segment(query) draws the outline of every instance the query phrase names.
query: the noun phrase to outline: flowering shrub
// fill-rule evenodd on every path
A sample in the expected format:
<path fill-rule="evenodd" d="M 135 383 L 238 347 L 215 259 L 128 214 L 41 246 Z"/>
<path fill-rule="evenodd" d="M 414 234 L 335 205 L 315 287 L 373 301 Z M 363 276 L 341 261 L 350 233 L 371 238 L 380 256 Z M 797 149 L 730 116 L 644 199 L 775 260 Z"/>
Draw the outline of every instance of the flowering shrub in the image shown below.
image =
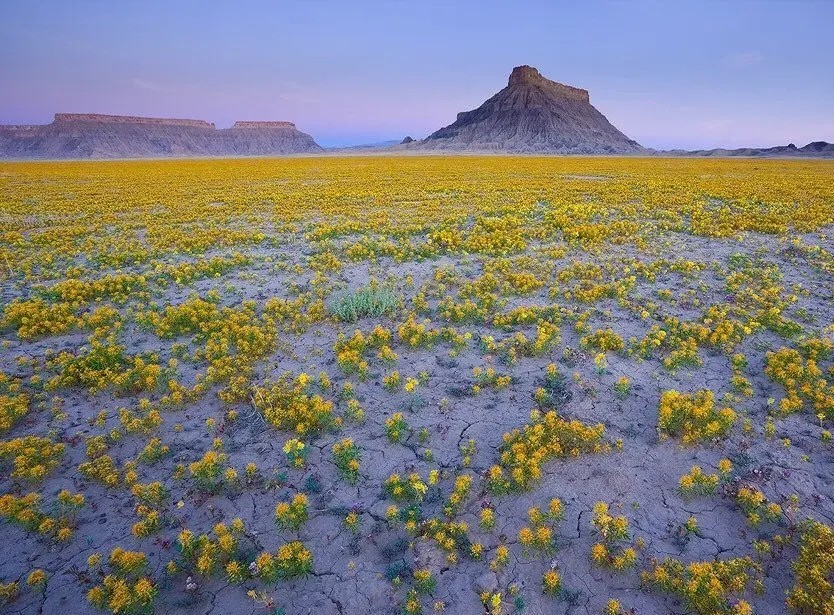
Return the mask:
<path fill-rule="evenodd" d="M 421 501 L 429 489 L 418 473 L 411 473 L 406 478 L 402 478 L 399 474 L 392 474 L 385 482 L 384 487 L 389 496 L 396 501 L 415 502 Z"/>
<path fill-rule="evenodd" d="M 764 494 L 760 491 L 756 489 L 741 485 L 736 492 L 736 502 L 747 517 L 747 519 L 751 525 L 756 526 L 764 521 L 773 522 L 779 520 L 782 515 L 782 510 L 781 506 L 773 502 L 769 502 Z"/>
<path fill-rule="evenodd" d="M 807 340 L 804 346 L 805 357 L 796 349 L 782 348 L 775 352 L 767 352 L 766 357 L 765 374 L 785 388 L 786 396 L 780 400 L 779 409 L 784 414 L 801 411 L 808 401 L 814 413 L 829 415 L 834 407 L 834 388 L 817 362 L 829 355 L 831 349 L 821 340 Z"/>
<path fill-rule="evenodd" d="M 87 388 L 92 395 L 111 386 L 123 394 L 154 390 L 162 385 L 167 379 L 165 371 L 158 363 L 158 357 L 153 355 L 145 356 L 128 356 L 124 354 L 124 347 L 112 341 L 103 342 L 93 339 L 89 348 L 76 354 L 65 352 L 58 354 L 49 364 L 50 368 L 60 373 L 49 382 L 50 387 L 78 387 Z"/>
<path fill-rule="evenodd" d="M 285 377 L 267 387 L 255 387 L 252 396 L 253 405 L 262 412 L 269 423 L 281 430 L 290 430 L 301 436 L 314 434 L 338 424 L 337 419 L 334 415 L 332 402 L 324 400 L 320 395 L 310 395 L 306 392 L 310 382 L 302 374 L 293 381 Z"/>
<path fill-rule="evenodd" d="M 351 484 L 355 484 L 359 476 L 360 451 L 352 439 L 346 438 L 333 445 L 332 451 L 334 462 L 343 478 Z"/>
<path fill-rule="evenodd" d="M 604 425 L 587 426 L 578 421 L 568 421 L 559 417 L 555 411 L 548 412 L 543 415 L 534 410 L 531 422 L 522 429 L 504 434 L 501 449 L 500 464 L 492 466 L 488 471 L 487 481 L 490 489 L 497 493 L 515 490 L 527 490 L 540 479 L 542 472 L 541 465 L 550 458 L 576 457 L 584 453 L 601 453 L 610 449 L 603 439 L 604 433 Z"/>
<path fill-rule="evenodd" d="M 834 587 L 830 581 L 832 570 L 834 570 L 834 534 L 830 526 L 814 521 L 808 520 L 801 529 L 798 554 L 792 565 L 794 573 L 794 584 L 788 593 L 787 604 L 789 608 L 804 615 L 831 613 L 831 605 L 834 598 Z"/>
<path fill-rule="evenodd" d="M 20 390 L 19 383 L 14 382 L 9 382 L 6 376 L 0 372 L 0 391 L 4 391 L 0 396 L 0 435 L 10 429 L 22 419 L 29 411 L 30 403 L 30 399 L 29 395 Z"/>
<path fill-rule="evenodd" d="M 6 441 L 0 441 L 0 459 L 11 457 L 13 462 L 12 476 L 34 482 L 41 482 L 60 462 L 66 447 L 63 443 L 56 443 L 49 439 L 35 436 L 26 436 Z"/>
<path fill-rule="evenodd" d="M 736 419 L 736 413 L 729 407 L 718 410 L 714 409 L 714 393 L 709 390 L 701 390 L 694 393 L 683 393 L 673 390 L 662 392 L 659 408 L 658 428 L 662 436 L 669 435 L 681 438 L 684 444 L 692 444 L 702 440 L 710 440 L 726 436 Z"/>
<path fill-rule="evenodd" d="M 404 418 L 403 414 L 400 412 L 396 412 L 386 420 L 386 434 L 390 442 L 395 443 L 401 442 L 409 433 L 409 427 Z"/>
<path fill-rule="evenodd" d="M 275 555 L 265 552 L 261 553 L 255 560 L 253 569 L 256 576 L 269 583 L 281 580 L 307 576 L 313 569 L 313 558 L 311 553 L 300 540 L 281 545 Z"/>
<path fill-rule="evenodd" d="M 74 494 L 64 489 L 58 495 L 55 507 L 49 506 L 47 510 L 54 508 L 55 512 L 49 513 L 45 512 L 42 496 L 34 491 L 19 497 L 12 494 L 5 494 L 0 497 L 0 517 L 18 524 L 25 529 L 61 542 L 67 541 L 73 536 L 77 511 L 84 505 L 85 501 L 83 494 Z"/>
<path fill-rule="evenodd" d="M 193 568 L 196 573 L 208 577 L 222 570 L 228 574 L 230 570 L 233 574 L 238 575 L 241 567 L 240 560 L 242 556 L 240 540 L 244 533 L 244 522 L 239 519 L 234 519 L 228 526 L 222 523 L 215 524 L 211 534 L 202 534 L 196 535 L 187 529 L 181 531 L 177 540 L 177 544 L 184 558 Z"/>
<path fill-rule="evenodd" d="M 689 473 L 682 476 L 679 481 L 679 491 L 683 496 L 688 498 L 706 495 L 711 495 L 715 492 L 719 482 L 719 478 L 717 474 L 706 474 L 700 466 L 693 465 Z"/>
<path fill-rule="evenodd" d="M 594 505 L 591 523 L 601 539 L 591 547 L 591 559 L 594 565 L 620 571 L 630 568 L 636 563 L 636 550 L 631 546 L 624 546 L 624 542 L 628 540 L 628 520 L 623 516 L 615 516 L 610 514 L 608 504 L 604 502 L 598 502 Z"/>
<path fill-rule="evenodd" d="M 308 519 L 308 501 L 305 494 L 299 493 L 294 496 L 290 502 L 280 502 L 276 505 L 275 512 L 275 520 L 280 528 L 297 532 Z"/>
<path fill-rule="evenodd" d="M 144 553 L 127 551 L 118 547 L 111 552 L 108 562 L 111 572 L 105 575 L 100 583 L 89 590 L 87 597 L 92 606 L 98 609 L 107 610 L 115 615 L 147 613 L 151 611 L 159 589 L 149 578 L 141 575 L 147 564 L 147 557 Z M 92 557 L 95 567 L 99 568 L 96 558 Z"/>
<path fill-rule="evenodd" d="M 643 574 L 643 582 L 662 591 L 678 595 L 687 607 L 700 615 L 728 614 L 733 615 L 748 615 L 753 612 L 748 602 L 740 599 L 732 600 L 742 594 L 750 581 L 760 572 L 760 567 L 751 558 L 737 558 L 726 560 L 717 560 L 713 562 L 694 562 L 687 565 L 675 559 L 667 559 L 659 563 L 655 563 L 651 570 Z"/>

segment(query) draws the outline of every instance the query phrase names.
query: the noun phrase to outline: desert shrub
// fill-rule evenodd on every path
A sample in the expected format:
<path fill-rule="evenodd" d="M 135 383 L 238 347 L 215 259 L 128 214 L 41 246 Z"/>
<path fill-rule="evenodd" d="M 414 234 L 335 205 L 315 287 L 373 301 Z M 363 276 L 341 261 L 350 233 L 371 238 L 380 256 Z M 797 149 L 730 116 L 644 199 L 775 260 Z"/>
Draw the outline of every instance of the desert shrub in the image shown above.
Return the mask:
<path fill-rule="evenodd" d="M 336 298 L 330 305 L 330 311 L 335 317 L 344 322 L 355 322 L 364 317 L 379 317 L 392 314 L 399 307 L 399 298 L 391 289 L 370 285 L 358 289 L 352 292 L 343 294 Z"/>
<path fill-rule="evenodd" d="M 576 420 L 567 420 L 562 418 L 553 410 L 542 415 L 539 411 L 533 411 L 531 422 L 522 429 L 516 429 L 504 434 L 501 449 L 500 463 L 491 467 L 488 472 L 487 480 L 489 488 L 496 493 L 518 490 L 529 490 L 542 476 L 542 464 L 549 459 L 575 457 L 585 453 L 596 453 L 608 451 L 610 447 L 603 440 L 605 429 L 602 424 L 588 425 Z"/>
<path fill-rule="evenodd" d="M 675 594 L 680 597 L 688 608 L 700 615 L 748 615 L 753 612 L 748 602 L 740 599 L 733 600 L 745 591 L 748 584 L 760 570 L 760 566 L 749 557 L 724 560 L 694 562 L 687 565 L 678 560 L 670 558 L 655 564 L 651 570 L 643 574 L 643 582 L 662 591 Z"/>
<path fill-rule="evenodd" d="M 683 393 L 670 389 L 660 396 L 658 428 L 662 436 L 669 435 L 681 438 L 684 444 L 691 444 L 704 440 L 709 440 L 726 436 L 736 419 L 736 413 L 729 407 L 718 410 L 714 407 L 714 393 L 709 390 L 701 390 L 694 393 Z"/>
<path fill-rule="evenodd" d="M 806 523 L 802 529 L 798 554 L 792 565 L 795 574 L 793 587 L 788 591 L 787 605 L 793 610 L 804 615 L 832 615 L 834 611 L 834 584 L 831 577 L 834 572 L 834 532 L 830 526 L 811 520 Z"/>

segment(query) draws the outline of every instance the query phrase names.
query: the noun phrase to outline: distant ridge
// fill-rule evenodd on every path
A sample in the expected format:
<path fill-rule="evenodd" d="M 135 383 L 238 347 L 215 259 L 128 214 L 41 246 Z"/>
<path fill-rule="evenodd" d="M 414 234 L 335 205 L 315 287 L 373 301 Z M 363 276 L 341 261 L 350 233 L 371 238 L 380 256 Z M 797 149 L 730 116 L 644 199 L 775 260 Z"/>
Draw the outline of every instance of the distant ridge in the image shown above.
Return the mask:
<path fill-rule="evenodd" d="M 552 81 L 542 76 L 536 68 L 525 65 L 515 67 L 509 77 L 507 86 L 474 110 L 459 113 L 455 122 L 434 132 L 421 142 L 411 144 L 409 148 L 468 151 L 491 151 L 528 153 L 593 154 L 627 154 L 644 152 L 643 148 L 614 127 L 590 102 L 589 91 Z"/>
<path fill-rule="evenodd" d="M 673 150 L 656 152 L 660 155 L 699 157 L 751 157 L 768 158 L 791 157 L 814 158 L 834 158 L 834 144 L 823 141 L 816 141 L 799 148 L 792 143 L 785 146 L 778 146 L 767 148 L 741 148 L 731 149 L 719 148 L 707 150 Z"/>
<path fill-rule="evenodd" d="M 217 129 L 214 124 L 203 120 L 158 118 L 96 114 L 80 114 L 58 113 L 51 124 L 36 126 L 0 126 L 0 158 L 45 159 L 229 156 L 256 156 L 322 152 L 322 148 L 309 135 L 298 130 L 293 122 L 277 121 L 238 121 L 229 129 Z"/>

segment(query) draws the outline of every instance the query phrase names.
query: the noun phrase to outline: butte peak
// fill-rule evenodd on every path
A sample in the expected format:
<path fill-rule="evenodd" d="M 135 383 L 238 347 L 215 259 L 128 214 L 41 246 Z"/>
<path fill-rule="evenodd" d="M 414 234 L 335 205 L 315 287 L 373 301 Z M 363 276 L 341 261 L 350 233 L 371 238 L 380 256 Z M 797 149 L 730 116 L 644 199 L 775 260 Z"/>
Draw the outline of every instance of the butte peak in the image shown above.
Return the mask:
<path fill-rule="evenodd" d="M 589 94 L 587 90 L 560 83 L 546 78 L 534 67 L 527 65 L 522 65 L 514 68 L 511 73 L 508 82 L 508 88 L 517 88 L 527 86 L 531 86 L 544 90 L 553 95 L 577 100 L 585 102 L 589 102 Z"/>
<path fill-rule="evenodd" d="M 508 86 L 521 85 L 537 85 L 544 81 L 547 81 L 536 68 L 528 65 L 514 67 L 509 77 Z"/>
<path fill-rule="evenodd" d="M 492 151 L 575 154 L 626 154 L 643 152 L 643 148 L 614 127 L 590 102 L 588 91 L 549 80 L 532 66 L 523 65 L 513 68 L 506 86 L 475 109 L 458 113 L 455 122 L 434 132 L 417 146 L 422 149 L 472 151 Z"/>

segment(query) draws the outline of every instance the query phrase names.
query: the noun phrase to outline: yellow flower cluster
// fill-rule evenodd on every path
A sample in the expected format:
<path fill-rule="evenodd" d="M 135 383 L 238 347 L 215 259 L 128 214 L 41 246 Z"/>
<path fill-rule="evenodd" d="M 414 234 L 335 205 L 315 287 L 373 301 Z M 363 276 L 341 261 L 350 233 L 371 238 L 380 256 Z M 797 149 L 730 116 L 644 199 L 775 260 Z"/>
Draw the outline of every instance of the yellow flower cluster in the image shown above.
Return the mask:
<path fill-rule="evenodd" d="M 391 443 L 397 443 L 402 442 L 405 437 L 407 437 L 410 429 L 401 412 L 396 412 L 386 420 L 386 435 Z"/>
<path fill-rule="evenodd" d="M 143 408 L 139 407 L 139 412 L 132 411 L 126 408 L 119 408 L 117 412 L 120 422 L 126 433 L 130 434 L 137 433 L 147 434 L 161 426 L 162 422 L 162 417 L 158 409 L 149 407 Z"/>
<path fill-rule="evenodd" d="M 154 437 L 149 439 L 146 445 L 138 455 L 138 459 L 142 462 L 149 465 L 155 464 L 170 453 L 170 447 L 162 443 L 161 438 Z"/>
<path fill-rule="evenodd" d="M 211 534 L 202 534 L 196 535 L 188 529 L 182 530 L 179 535 L 177 541 L 180 550 L 183 556 L 194 568 L 195 572 L 203 576 L 210 576 L 216 573 L 221 567 L 228 572 L 229 564 L 239 559 L 239 541 L 245 529 L 242 519 L 236 518 L 228 526 L 222 523 L 215 524 Z M 232 566 L 232 572 L 236 568 Z"/>
<path fill-rule="evenodd" d="M 13 462 L 12 477 L 22 478 L 34 482 L 41 482 L 60 463 L 66 447 L 63 443 L 54 443 L 51 439 L 34 436 L 26 436 L 5 441 L 0 441 L 0 459 L 11 457 Z"/>
<path fill-rule="evenodd" d="M 538 411 L 533 411 L 531 422 L 522 429 L 516 429 L 504 435 L 501 449 L 500 464 L 492 466 L 487 472 L 487 480 L 489 488 L 496 493 L 518 490 L 527 490 L 542 477 L 542 463 L 552 458 L 577 457 L 584 453 L 600 453 L 608 451 L 611 447 L 603 441 L 605 427 L 601 424 L 592 426 L 586 425 L 576 420 L 569 421 L 561 418 L 554 410 L 541 415 Z"/>
<path fill-rule="evenodd" d="M 77 467 L 80 473 L 89 478 L 96 480 L 109 487 L 115 487 L 121 482 L 121 475 L 116 465 L 111 456 L 104 454 L 100 454 L 93 457 L 88 461 L 82 463 Z"/>
<path fill-rule="evenodd" d="M 536 325 L 536 336 L 532 341 L 520 331 L 498 343 L 492 335 L 482 336 L 481 341 L 481 347 L 484 352 L 500 356 L 502 361 L 510 365 L 514 365 L 520 357 L 532 357 L 541 356 L 556 346 L 561 338 L 559 326 L 546 320 L 540 319 Z"/>
<path fill-rule="evenodd" d="M 112 338 L 105 341 L 92 339 L 89 348 L 83 348 L 76 354 L 69 352 L 62 352 L 48 362 L 48 367 L 59 373 L 48 383 L 50 388 L 67 387 L 82 387 L 88 389 L 92 395 L 112 386 L 120 393 L 127 394 L 154 390 L 167 381 L 165 370 L 158 364 L 158 356 L 125 355 L 125 347 L 117 343 Z"/>
<path fill-rule="evenodd" d="M 475 382 L 472 386 L 473 393 L 477 394 L 484 388 L 493 388 L 497 390 L 501 390 L 506 388 L 512 383 L 512 377 L 508 375 L 499 373 L 491 366 L 485 369 L 481 367 L 475 367 L 472 371 Z"/>
<path fill-rule="evenodd" d="M 141 575 L 148 564 L 148 557 L 142 552 L 129 551 L 116 546 L 111 552 L 108 563 L 112 573 L 104 575 L 100 561 L 101 557 L 96 552 L 88 558 L 88 565 L 104 578 L 88 592 L 87 597 L 93 607 L 103 610 L 107 610 L 116 615 L 139 613 L 152 610 L 158 589 L 150 579 Z"/>
<path fill-rule="evenodd" d="M 73 307 L 79 307 L 92 301 L 101 301 L 106 299 L 118 303 L 125 303 L 129 298 L 139 296 L 144 298 L 144 292 L 147 288 L 147 282 L 145 276 L 138 274 L 110 274 L 94 280 L 68 279 L 42 291 L 43 295 L 50 299 L 67 303 Z"/>
<path fill-rule="evenodd" d="M 0 435 L 9 430 L 23 418 L 29 412 L 30 398 L 28 394 L 21 390 L 20 381 L 17 379 L 10 379 L 0 370 Z"/>
<path fill-rule="evenodd" d="M 397 474 L 392 474 L 385 482 L 384 487 L 389 496 L 396 501 L 411 502 L 421 502 L 429 489 L 418 473 L 412 473 L 404 478 Z"/>
<path fill-rule="evenodd" d="M 820 413 L 830 416 L 834 409 L 834 386 L 817 362 L 827 358 L 831 351 L 831 341 L 808 340 L 802 348 L 803 354 L 798 350 L 790 348 L 782 348 L 775 352 L 766 353 L 765 374 L 785 388 L 786 396 L 779 401 L 779 409 L 784 414 L 801 411 L 805 406 L 805 401 L 809 402 L 815 414 Z"/>
<path fill-rule="evenodd" d="M 759 565 L 751 559 L 746 557 L 727 560 L 719 560 L 708 562 L 694 562 L 686 565 L 678 560 L 670 558 L 655 564 L 650 571 L 643 573 L 643 582 L 665 592 L 677 594 L 687 607 L 699 615 L 752 615 L 752 610 L 749 603 L 740 598 L 749 583 L 760 571 Z"/>
<path fill-rule="evenodd" d="M 480 598 L 488 615 L 501 615 L 503 606 L 502 595 L 500 592 L 493 592 L 485 591 L 480 593 Z"/>
<path fill-rule="evenodd" d="M 788 592 L 787 605 L 790 609 L 803 615 L 829 615 L 832 611 L 832 604 L 834 604 L 834 586 L 830 581 L 834 566 L 834 532 L 830 526 L 809 519 L 801 529 L 798 554 L 792 565 L 795 574 L 793 587 Z"/>
<path fill-rule="evenodd" d="M 425 594 L 432 594 L 436 587 L 436 579 L 430 570 L 426 568 L 416 569 L 413 573 L 414 583 L 414 588 L 418 593 Z"/>
<path fill-rule="evenodd" d="M 358 447 L 351 438 L 345 438 L 333 445 L 332 452 L 334 462 L 343 478 L 351 484 L 355 484 L 359 477 L 359 470 L 361 453 Z"/>
<path fill-rule="evenodd" d="M 429 328 L 429 321 L 418 322 L 414 313 L 410 313 L 405 321 L 397 327 L 397 336 L 401 343 L 410 348 L 425 348 L 434 346 L 439 340 L 442 334 L 442 330 Z"/>
<path fill-rule="evenodd" d="M 557 570 L 551 568 L 544 573 L 542 577 L 542 590 L 544 594 L 551 596 L 557 596 L 560 592 L 562 585 L 561 577 Z"/>
<path fill-rule="evenodd" d="M 758 526 L 761 522 L 774 522 L 779 520 L 782 516 L 782 509 L 780 505 L 774 502 L 769 502 L 764 494 L 760 491 L 754 488 L 742 485 L 737 490 L 735 499 L 738 505 L 745 514 L 749 523 L 754 526 Z"/>
<path fill-rule="evenodd" d="M 255 575 L 268 583 L 281 579 L 289 579 L 306 576 L 313 571 L 313 559 L 312 554 L 301 541 L 293 541 L 280 546 L 275 555 L 268 552 L 261 553 L 255 560 Z"/>
<path fill-rule="evenodd" d="M 153 279 L 162 284 L 169 280 L 174 282 L 178 285 L 186 285 L 197 280 L 209 278 L 218 278 L 232 270 L 250 265 L 253 259 L 238 252 L 229 257 L 217 256 L 192 262 L 186 262 L 171 264 L 156 263 L 152 270 L 148 273 L 147 277 Z"/>
<path fill-rule="evenodd" d="M 453 488 L 443 512 L 449 517 L 452 517 L 458 513 L 465 502 L 471 491 L 473 477 L 468 474 L 460 474 L 455 479 Z"/>
<path fill-rule="evenodd" d="M 96 585 L 88 592 L 87 597 L 92 606 L 98 609 L 107 610 L 115 615 L 120 615 L 145 612 L 151 609 L 159 590 L 148 577 L 142 577 L 134 581 L 122 578 L 117 575 L 106 575 L 100 585 Z"/>
<path fill-rule="evenodd" d="M 629 539 L 628 532 L 628 520 L 623 516 L 610 515 L 608 503 L 600 501 L 594 505 L 591 523 L 602 539 L 591 546 L 591 559 L 594 565 L 620 571 L 630 568 L 635 565 L 637 555 L 634 547 L 622 544 Z"/>
<path fill-rule="evenodd" d="M 136 483 L 132 485 L 131 492 L 137 500 L 147 505 L 160 506 L 166 501 L 169 496 L 169 492 L 160 481 L 156 481 L 149 483 Z"/>
<path fill-rule="evenodd" d="M 582 347 L 595 349 L 602 352 L 615 351 L 621 351 L 624 347 L 624 342 L 621 336 L 612 329 L 608 328 L 603 330 L 598 330 L 591 334 L 585 336 L 580 340 Z"/>
<path fill-rule="evenodd" d="M 658 429 L 662 437 L 669 435 L 680 438 L 684 444 L 693 444 L 703 440 L 712 440 L 726 436 L 736 419 L 736 413 L 728 407 L 719 410 L 715 410 L 714 393 L 710 390 L 703 389 L 693 393 L 683 393 L 675 390 L 663 391 L 659 404 Z"/>
<path fill-rule="evenodd" d="M 448 564 L 455 565 L 459 560 L 459 553 L 472 554 L 469 547 L 472 543 L 468 534 L 469 528 L 467 523 L 463 521 L 448 521 L 435 518 L 431 518 L 424 523 L 421 529 L 421 536 L 426 539 L 432 540 L 445 552 Z"/>
<path fill-rule="evenodd" d="M 60 542 L 65 542 L 73 536 L 77 510 L 84 506 L 85 500 L 84 495 L 80 493 L 75 494 L 63 489 L 57 496 L 57 506 L 49 506 L 45 510 L 55 510 L 50 514 L 45 513 L 41 494 L 31 492 L 22 496 L 7 494 L 0 496 L 0 517 L 18 524 L 27 530 L 36 532 L 41 535 L 49 537 Z"/>
<path fill-rule="evenodd" d="M 199 488 L 208 491 L 213 491 L 219 488 L 222 484 L 226 468 L 226 463 L 228 459 L 227 455 L 221 451 L 214 449 L 209 449 L 204 454 L 202 458 L 189 464 L 189 470 Z"/>
<path fill-rule="evenodd" d="M 303 468 L 306 462 L 308 451 L 308 447 L 301 441 L 295 438 L 285 441 L 283 448 L 283 451 L 287 458 L 290 464 L 294 468 Z"/>
<path fill-rule="evenodd" d="M 41 569 L 35 569 L 30 572 L 27 578 L 27 585 L 34 588 L 43 587 L 47 580 L 46 573 Z"/>
<path fill-rule="evenodd" d="M 138 538 L 144 538 L 152 535 L 158 532 L 162 529 L 162 516 L 160 511 L 140 503 L 136 508 L 135 511 L 140 520 L 132 525 L 131 530 L 134 536 Z"/>
<path fill-rule="evenodd" d="M 518 539 L 524 550 L 533 549 L 547 553 L 551 552 L 554 547 L 554 541 L 552 529 L 546 525 L 539 525 L 533 527 L 525 526 L 520 529 L 518 533 Z"/>
<path fill-rule="evenodd" d="M 309 380 L 302 374 L 293 381 L 285 376 L 273 383 L 253 388 L 252 401 L 256 408 L 263 413 L 265 419 L 276 428 L 282 430 L 291 430 L 302 437 L 314 434 L 338 425 L 341 419 L 333 415 L 333 402 L 324 400 L 319 394 L 312 395 L 308 394 Z"/>
<path fill-rule="evenodd" d="M 717 474 L 707 474 L 699 465 L 693 465 L 689 472 L 680 477 L 679 482 L 679 491 L 684 497 L 689 498 L 700 496 L 711 495 L 716 491 L 719 482 L 719 478 Z"/>
<path fill-rule="evenodd" d="M 280 528 L 297 532 L 308 519 L 308 500 L 306 495 L 302 493 L 298 493 L 288 502 L 281 501 L 276 505 L 274 517 L 276 522 Z"/>
<path fill-rule="evenodd" d="M 66 303 L 60 303 L 50 304 L 40 298 L 25 300 L 14 300 L 5 306 L 0 324 L 0 329 L 15 328 L 18 336 L 21 340 L 31 340 L 41 337 L 51 337 L 63 334 L 82 325 L 82 320 L 76 316 L 72 306 Z"/>

